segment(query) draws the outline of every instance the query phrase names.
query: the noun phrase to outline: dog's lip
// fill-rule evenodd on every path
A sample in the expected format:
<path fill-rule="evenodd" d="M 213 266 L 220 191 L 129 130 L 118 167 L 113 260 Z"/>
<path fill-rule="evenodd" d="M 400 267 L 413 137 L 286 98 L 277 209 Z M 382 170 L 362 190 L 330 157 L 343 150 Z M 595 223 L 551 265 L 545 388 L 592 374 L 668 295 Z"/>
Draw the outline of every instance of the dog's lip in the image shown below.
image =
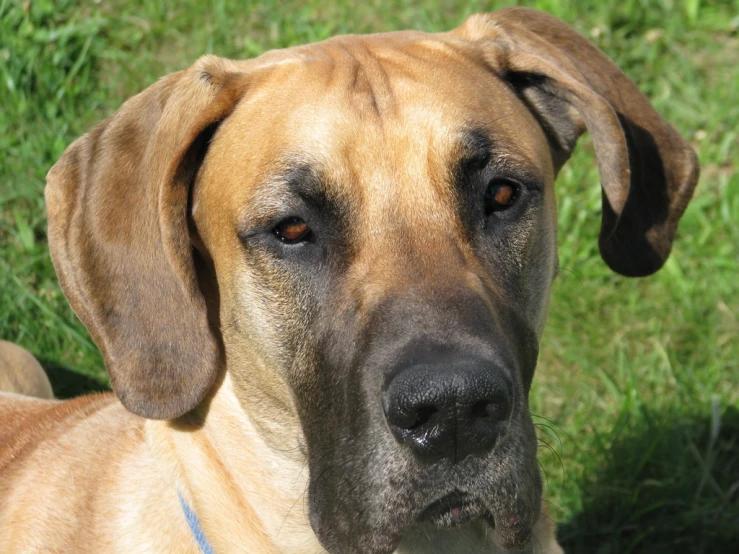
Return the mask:
<path fill-rule="evenodd" d="M 430 523 L 438 527 L 456 527 L 477 519 L 482 519 L 486 521 L 493 527 L 494 521 L 491 513 L 480 499 L 459 491 L 453 491 L 428 505 L 418 516 L 417 521 Z"/>
<path fill-rule="evenodd" d="M 480 520 L 486 523 L 496 534 L 498 544 L 506 551 L 521 551 L 529 548 L 532 532 L 532 526 L 528 518 L 515 511 L 493 511 L 481 498 L 456 490 L 429 504 L 419 515 L 415 520 L 419 523 L 429 523 L 440 528 L 450 528 L 457 527 L 476 520 Z"/>

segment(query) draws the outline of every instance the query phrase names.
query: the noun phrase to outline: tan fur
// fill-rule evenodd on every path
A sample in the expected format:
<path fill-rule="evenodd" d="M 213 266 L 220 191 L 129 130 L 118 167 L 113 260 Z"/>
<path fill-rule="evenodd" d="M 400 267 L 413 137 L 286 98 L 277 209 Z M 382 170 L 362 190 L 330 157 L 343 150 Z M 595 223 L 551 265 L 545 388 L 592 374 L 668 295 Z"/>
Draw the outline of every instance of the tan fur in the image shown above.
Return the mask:
<path fill-rule="evenodd" d="M 0 340 L 0 391 L 9 392 L 40 398 L 49 399 L 54 398 L 51 385 L 43 369 L 34 356 L 24 349 L 10 342 Z"/>
<path fill-rule="evenodd" d="M 520 307 L 540 337 L 543 331 L 550 285 L 556 269 L 556 215 L 553 184 L 561 163 L 535 116 L 496 74 L 506 69 L 539 72 L 553 80 L 577 134 L 587 127 L 595 137 L 608 206 L 601 246 L 607 261 L 629 275 L 656 270 L 663 262 L 698 173 L 692 153 L 612 63 L 563 24 L 537 11 L 507 10 L 473 18 L 451 34 L 430 35 L 413 32 L 338 38 L 241 62 L 205 57 L 188 70 L 170 75 L 126 103 L 117 114 L 74 143 L 49 173 L 47 191 L 52 255 L 66 295 L 102 350 L 116 392 L 61 402 L 0 394 L 0 552 L 199 553 L 178 501 L 178 493 L 191 504 L 216 552 L 313 554 L 323 551 L 308 521 L 306 443 L 284 366 L 295 361 L 312 370 L 310 346 L 286 362 L 285 337 L 306 337 L 310 331 L 299 327 L 304 300 L 279 272 L 256 274 L 246 269 L 238 225 L 267 217 L 280 197 L 279 185 L 269 181 L 287 154 L 302 152 L 327 171 L 331 193 L 351 203 L 352 263 L 343 288 L 334 295 L 339 306 L 359 305 L 365 314 L 392 295 L 410 294 L 421 283 L 430 298 L 442 302 L 463 284 L 491 304 L 499 286 L 460 238 L 447 167 L 455 159 L 459 126 L 472 120 L 493 134 L 500 159 L 533 175 L 544 185 L 541 216 L 520 226 L 509 263 L 529 269 L 525 299 Z M 627 147 L 617 114 L 639 121 L 655 138 L 666 161 L 668 213 L 640 247 L 658 252 L 648 265 L 630 266 L 619 250 L 620 238 L 634 226 L 618 227 L 628 218 L 629 174 Z M 494 531 L 475 522 L 453 530 L 415 526 L 404 536 L 396 554 L 499 553 Z M 534 553 L 560 554 L 553 525 L 543 508 L 530 542 Z M 628 102 L 624 106 L 593 76 L 601 71 Z M 218 124 L 203 161 L 193 144 Z M 577 57 L 589 59 L 581 74 L 573 66 Z M 43 393 L 43 387 L 13 388 L 17 392 Z"/>

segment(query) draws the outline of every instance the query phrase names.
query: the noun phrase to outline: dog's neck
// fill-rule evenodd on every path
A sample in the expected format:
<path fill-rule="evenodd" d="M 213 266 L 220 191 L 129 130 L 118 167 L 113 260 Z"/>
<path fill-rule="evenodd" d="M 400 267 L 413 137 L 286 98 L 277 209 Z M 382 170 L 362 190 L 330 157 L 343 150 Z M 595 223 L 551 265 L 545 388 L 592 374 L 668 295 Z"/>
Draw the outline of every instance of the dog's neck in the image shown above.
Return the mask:
<path fill-rule="evenodd" d="M 148 441 L 166 474 L 173 483 L 173 494 L 180 493 L 197 515 L 205 533 L 216 552 L 257 552 L 261 553 L 320 552 L 321 548 L 308 521 L 306 498 L 308 479 L 308 467 L 295 456 L 296 445 L 286 445 L 283 453 L 269 446 L 241 408 L 227 376 L 210 403 L 207 415 L 202 421 L 147 422 Z"/>

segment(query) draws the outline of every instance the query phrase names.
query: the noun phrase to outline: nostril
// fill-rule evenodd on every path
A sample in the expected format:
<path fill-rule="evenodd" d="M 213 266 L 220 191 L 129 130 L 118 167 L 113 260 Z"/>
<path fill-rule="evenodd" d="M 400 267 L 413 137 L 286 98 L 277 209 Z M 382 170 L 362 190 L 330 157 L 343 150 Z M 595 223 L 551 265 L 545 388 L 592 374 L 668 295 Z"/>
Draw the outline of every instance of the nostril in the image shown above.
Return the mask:
<path fill-rule="evenodd" d="M 407 429 L 412 430 L 419 428 L 429 422 L 432 418 L 438 411 L 437 407 L 429 406 L 423 406 L 418 408 L 416 412 L 416 420 Z"/>
<path fill-rule="evenodd" d="M 489 418 L 495 421 L 505 420 L 508 416 L 509 409 L 507 399 L 500 397 L 502 398 L 484 399 L 479 401 L 474 404 L 471 410 L 472 417 L 478 419 L 485 419 Z"/>
<path fill-rule="evenodd" d="M 474 405 L 472 409 L 472 416 L 476 418 L 486 418 L 492 415 L 488 413 L 488 408 L 491 403 L 487 400 L 481 400 Z"/>

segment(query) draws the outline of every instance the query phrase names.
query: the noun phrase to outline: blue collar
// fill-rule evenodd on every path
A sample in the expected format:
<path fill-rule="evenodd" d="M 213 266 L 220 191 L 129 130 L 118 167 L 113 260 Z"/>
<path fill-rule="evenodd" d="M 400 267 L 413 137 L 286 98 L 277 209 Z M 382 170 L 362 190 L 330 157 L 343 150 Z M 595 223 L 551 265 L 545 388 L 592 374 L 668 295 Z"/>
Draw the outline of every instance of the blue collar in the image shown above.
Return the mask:
<path fill-rule="evenodd" d="M 215 554 L 203 531 L 198 518 L 194 511 L 186 501 L 181 494 L 178 493 L 179 501 L 193 536 L 203 554 Z"/>

